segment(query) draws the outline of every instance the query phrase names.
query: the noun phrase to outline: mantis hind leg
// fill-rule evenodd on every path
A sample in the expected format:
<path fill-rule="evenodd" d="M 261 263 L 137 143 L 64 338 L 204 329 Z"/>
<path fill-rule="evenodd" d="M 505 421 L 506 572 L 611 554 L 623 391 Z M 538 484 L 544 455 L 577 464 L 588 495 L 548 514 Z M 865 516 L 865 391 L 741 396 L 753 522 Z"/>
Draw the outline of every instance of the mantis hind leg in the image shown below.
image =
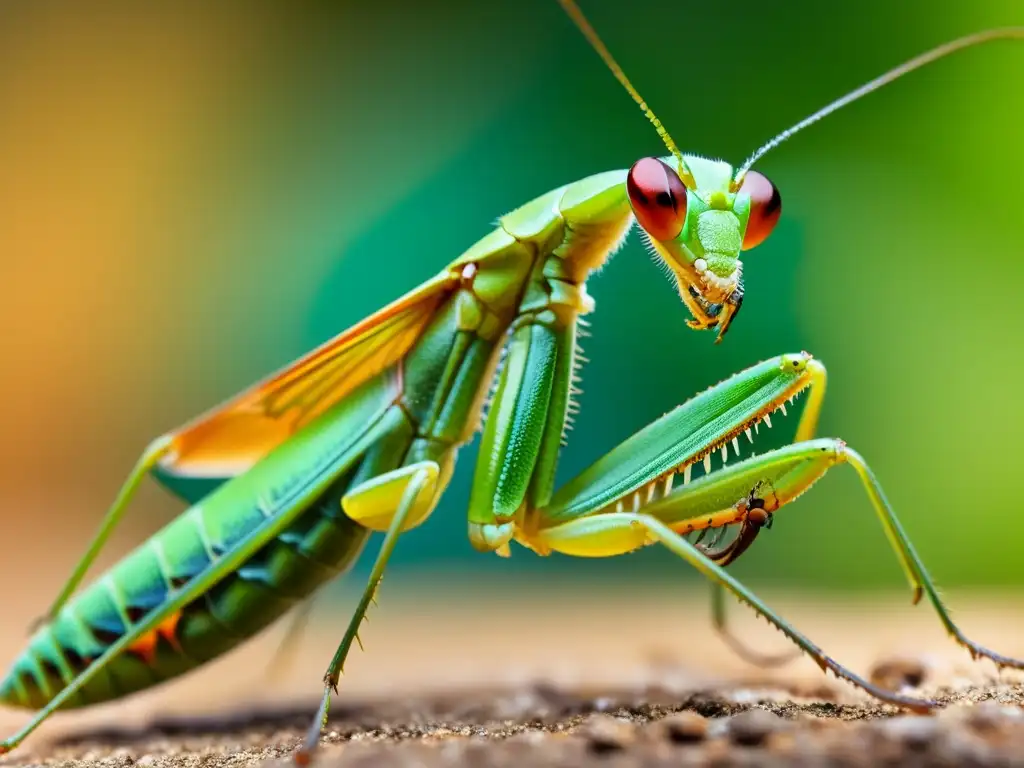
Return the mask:
<path fill-rule="evenodd" d="M 880 485 L 867 463 L 856 451 L 844 446 L 844 460 L 855 469 L 880 519 L 894 549 L 906 568 L 913 575 L 911 580 L 914 587 L 914 604 L 918 602 L 923 594 L 927 596 L 944 627 L 957 643 L 966 648 L 974 659 L 988 658 L 998 666 L 1024 669 L 1024 660 L 999 654 L 977 643 L 966 636 L 955 623 L 939 595 L 936 587 L 894 513 Z"/>
<path fill-rule="evenodd" d="M 772 654 L 764 653 L 751 647 L 730 629 L 728 619 L 728 612 L 726 603 L 727 591 L 725 587 L 716 582 L 711 584 L 711 603 L 712 625 L 719 636 L 728 647 L 738 656 L 749 663 L 760 667 L 771 668 L 785 665 L 797 659 L 801 654 L 801 650 L 797 648 Z"/>
<path fill-rule="evenodd" d="M 936 702 L 902 695 L 876 686 L 833 659 L 801 632 L 787 622 L 704 551 L 661 520 L 643 512 L 609 512 L 567 523 L 545 533 L 554 535 L 544 539 L 567 545 L 581 554 L 588 548 L 588 539 L 596 543 L 606 553 L 611 542 L 619 542 L 630 548 L 644 544 L 658 542 L 687 562 L 712 582 L 750 606 L 783 633 L 802 651 L 812 658 L 823 671 L 831 671 L 838 677 L 883 701 L 918 712 L 926 712 L 937 706 Z"/>
<path fill-rule="evenodd" d="M 318 711 L 302 746 L 293 758 L 297 765 L 309 765 L 318 746 L 320 734 L 328 719 L 331 694 L 336 693 L 343 667 L 353 643 L 359 642 L 358 632 L 383 576 L 386 566 L 401 533 L 425 519 L 431 512 L 437 496 L 438 465 L 430 461 L 424 461 L 374 478 L 354 489 L 343 500 L 343 506 L 347 514 L 355 519 L 371 520 L 377 522 L 387 518 L 389 523 L 366 587 L 341 641 L 324 676 L 324 691 Z"/>
<path fill-rule="evenodd" d="M 711 586 L 710 604 L 712 616 L 712 626 L 724 643 L 739 657 L 752 665 L 767 668 L 782 666 L 799 657 L 801 652 L 799 648 L 773 654 L 767 654 L 753 648 L 730 630 L 726 600 L 727 596 L 725 588 L 719 583 L 713 582 Z M 765 508 L 765 501 L 759 497 L 764 494 L 766 484 L 759 484 L 751 492 L 745 501 L 747 511 L 738 536 L 732 543 L 721 548 L 701 546 L 699 537 L 694 543 L 708 557 L 723 567 L 730 564 L 746 551 L 763 528 L 771 528 L 772 516 Z M 700 535 L 707 533 L 706 527 Z"/>
<path fill-rule="evenodd" d="M 880 688 L 861 677 L 827 655 L 808 638 L 784 620 L 723 568 L 709 559 L 689 541 L 656 518 L 640 513 L 625 513 L 630 519 L 626 522 L 643 527 L 650 536 L 694 567 L 713 582 L 717 584 L 763 616 L 813 659 L 823 671 L 831 671 L 837 676 L 881 700 L 918 712 L 926 712 L 939 705 L 933 701 L 906 696 Z"/>
<path fill-rule="evenodd" d="M 935 706 L 934 702 L 902 696 L 874 686 L 830 658 L 768 608 L 721 567 L 726 559 L 685 539 L 686 534 L 706 528 L 739 524 L 748 526 L 752 513 L 757 513 L 757 528 L 765 526 L 765 517 L 800 496 L 836 464 L 850 464 L 857 473 L 910 582 L 915 603 L 926 595 L 949 634 L 976 658 L 985 657 L 999 665 L 1024 669 L 1024 660 L 998 654 L 966 637 L 953 621 L 925 567 L 902 528 L 880 486 L 864 459 L 839 439 L 816 439 L 789 446 L 734 464 L 675 489 L 631 512 L 596 512 L 557 522 L 541 513 L 541 522 L 532 540 L 542 550 L 585 556 L 607 556 L 627 552 L 654 541 L 660 542 L 770 621 L 823 668 L 884 701 L 919 711 Z M 769 488 L 757 506 L 751 504 L 752 488 Z M 723 500 L 737 500 L 723 509 Z"/>
<path fill-rule="evenodd" d="M 104 517 L 94 537 L 46 614 L 38 618 L 31 626 L 33 630 L 55 617 L 71 597 L 122 518 L 143 479 L 167 452 L 171 445 L 171 438 L 165 435 L 153 441 L 143 452 L 132 471 L 125 480 L 116 498 Z"/>

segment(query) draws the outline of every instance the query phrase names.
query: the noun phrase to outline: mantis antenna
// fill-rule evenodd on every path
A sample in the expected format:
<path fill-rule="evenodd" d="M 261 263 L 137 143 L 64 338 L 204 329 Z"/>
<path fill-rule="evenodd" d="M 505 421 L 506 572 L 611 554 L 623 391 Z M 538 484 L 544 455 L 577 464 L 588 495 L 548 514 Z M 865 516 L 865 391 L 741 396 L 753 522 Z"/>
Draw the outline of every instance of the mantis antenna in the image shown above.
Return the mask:
<path fill-rule="evenodd" d="M 961 50 L 990 41 L 1004 39 L 1024 39 L 1024 27 L 1006 27 L 983 31 L 962 37 L 936 47 L 900 65 L 836 100 L 801 121 L 779 133 L 755 151 L 739 170 L 732 184 L 734 189 L 738 189 L 745 175 L 755 163 L 770 151 L 798 132 L 843 107 L 919 68 Z"/>
<path fill-rule="evenodd" d="M 734 192 L 741 186 L 744 177 L 754 164 L 772 150 L 800 131 L 845 106 L 917 69 L 961 50 L 995 40 L 1008 39 L 1024 39 L 1024 27 L 1004 27 L 979 32 L 950 41 L 907 61 L 825 106 L 806 118 L 779 133 L 755 151 L 737 172 L 730 186 Z M 643 111 L 670 152 L 679 162 L 681 179 L 686 186 L 693 188 L 695 183 L 679 149 L 663 125 L 624 73 L 574 0 L 557 0 L 611 71 Z"/>
<path fill-rule="evenodd" d="M 588 21 L 574 0 L 557 0 L 588 41 L 644 113 L 655 129 L 669 151 L 678 160 L 680 180 L 691 189 L 696 188 L 696 183 L 678 147 L 663 125 L 632 84 Z"/>

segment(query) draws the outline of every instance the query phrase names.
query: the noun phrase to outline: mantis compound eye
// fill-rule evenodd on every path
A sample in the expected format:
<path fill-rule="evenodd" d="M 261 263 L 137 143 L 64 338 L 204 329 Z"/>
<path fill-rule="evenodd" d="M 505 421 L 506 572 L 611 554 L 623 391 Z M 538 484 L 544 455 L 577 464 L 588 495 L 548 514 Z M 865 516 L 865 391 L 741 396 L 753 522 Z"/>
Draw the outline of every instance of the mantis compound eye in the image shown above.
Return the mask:
<path fill-rule="evenodd" d="M 650 157 L 637 161 L 631 168 L 627 177 L 627 191 L 631 205 L 638 221 L 645 231 L 656 240 L 667 241 L 675 239 L 682 230 L 686 215 L 687 193 L 686 188 L 675 171 L 659 159 Z"/>
<path fill-rule="evenodd" d="M 743 249 L 750 249 L 762 243 L 772 232 L 781 214 L 782 209 L 781 196 L 777 188 L 763 175 L 755 171 L 747 171 L 739 191 L 750 196 L 751 208 L 743 243 Z"/>

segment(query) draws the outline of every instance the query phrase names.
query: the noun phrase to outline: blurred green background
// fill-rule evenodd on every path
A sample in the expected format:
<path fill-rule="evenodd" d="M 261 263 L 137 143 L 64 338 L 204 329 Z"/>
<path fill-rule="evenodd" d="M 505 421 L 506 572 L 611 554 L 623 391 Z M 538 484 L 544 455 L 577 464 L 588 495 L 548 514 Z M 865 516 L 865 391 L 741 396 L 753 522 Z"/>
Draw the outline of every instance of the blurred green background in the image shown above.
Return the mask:
<path fill-rule="evenodd" d="M 497 216 L 558 185 L 663 151 L 653 130 L 552 0 L 376 3 L 4 3 L 0 10 L 0 342 L 4 412 L 0 469 L 0 579 L 38 589 L 40 605 L 57 588 L 145 443 L 311 348 L 425 279 L 487 232 Z M 929 568 L 942 586 L 1019 584 L 1021 542 L 1022 381 L 1024 149 L 1021 142 L 1023 46 L 1003 43 L 968 52 L 915 74 L 822 122 L 769 155 L 758 167 L 783 191 L 784 215 L 773 238 L 746 257 L 746 306 L 724 345 L 685 329 L 686 309 L 635 239 L 590 284 L 597 301 L 580 417 L 559 471 L 563 479 L 691 394 L 770 354 L 807 349 L 826 362 L 831 375 L 821 433 L 841 436 L 869 459 Z M 936 43 L 986 26 L 1024 22 L 1020 0 L 734 3 L 581 0 L 593 24 L 683 148 L 737 162 L 778 131 L 881 72 Z M 852 471 L 840 470 L 786 511 L 736 569 L 755 583 L 811 588 L 902 587 L 902 575 Z M 608 562 L 539 559 L 518 548 L 510 561 L 473 553 L 465 537 L 465 504 L 476 451 L 468 448 L 441 508 L 398 546 L 393 570 L 438 579 L 520 576 L 640 584 L 642 579 L 693 579 L 688 569 L 656 549 Z M 179 507 L 151 487 L 113 548 L 121 552 L 169 519 Z M 779 422 L 760 451 L 792 434 L 793 418 Z"/>

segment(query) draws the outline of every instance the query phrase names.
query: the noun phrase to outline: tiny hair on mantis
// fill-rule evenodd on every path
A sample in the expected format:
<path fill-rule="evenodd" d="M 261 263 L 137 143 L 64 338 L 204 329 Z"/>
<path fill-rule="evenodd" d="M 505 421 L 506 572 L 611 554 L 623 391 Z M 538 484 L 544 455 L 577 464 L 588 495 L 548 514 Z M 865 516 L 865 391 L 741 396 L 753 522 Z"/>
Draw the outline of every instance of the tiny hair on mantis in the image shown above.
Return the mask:
<path fill-rule="evenodd" d="M 782 212 L 781 192 L 753 166 L 768 152 L 809 125 L 898 78 L 959 50 L 998 40 L 1024 40 L 1024 27 L 991 29 L 954 40 L 907 61 L 777 134 L 739 166 L 682 152 L 572 0 L 558 1 L 655 128 L 668 153 L 555 188 L 498 219 L 497 226 L 431 278 L 294 362 L 191 421 L 155 439 L 142 453 L 69 578 L 0 682 L 0 703 L 35 711 L 28 724 L 0 743 L 0 754 L 11 751 L 55 711 L 115 700 L 193 670 L 251 638 L 351 567 L 374 531 L 384 533 L 365 589 L 324 675 L 319 710 L 294 758 L 299 765 L 311 761 L 350 650 L 399 537 L 429 518 L 450 481 L 458 450 L 482 431 L 468 505 L 468 536 L 475 549 L 507 556 L 513 543 L 540 554 L 607 558 L 659 543 L 712 583 L 714 626 L 738 652 L 766 665 L 782 659 L 761 656 L 729 634 L 722 600 L 727 593 L 753 608 L 826 671 L 886 703 L 918 712 L 932 711 L 939 703 L 881 688 L 842 665 L 774 611 L 728 571 L 784 508 L 838 464 L 853 467 L 910 583 L 914 602 L 927 597 L 947 632 L 975 657 L 1022 669 L 1024 661 L 995 653 L 968 638 L 958 629 L 866 460 L 841 439 L 815 437 L 827 383 L 825 365 L 806 352 L 781 354 L 740 371 L 649 423 L 557 489 L 555 475 L 574 394 L 579 335 L 595 305 L 585 283 L 621 246 L 634 224 L 673 278 L 694 330 L 713 330 L 719 343 L 740 313 L 745 289 L 740 255 L 769 238 Z M 190 506 L 85 588 L 80 584 L 148 475 Z M 800 395 L 806 395 L 791 444 L 740 460 L 740 445 Z"/>

